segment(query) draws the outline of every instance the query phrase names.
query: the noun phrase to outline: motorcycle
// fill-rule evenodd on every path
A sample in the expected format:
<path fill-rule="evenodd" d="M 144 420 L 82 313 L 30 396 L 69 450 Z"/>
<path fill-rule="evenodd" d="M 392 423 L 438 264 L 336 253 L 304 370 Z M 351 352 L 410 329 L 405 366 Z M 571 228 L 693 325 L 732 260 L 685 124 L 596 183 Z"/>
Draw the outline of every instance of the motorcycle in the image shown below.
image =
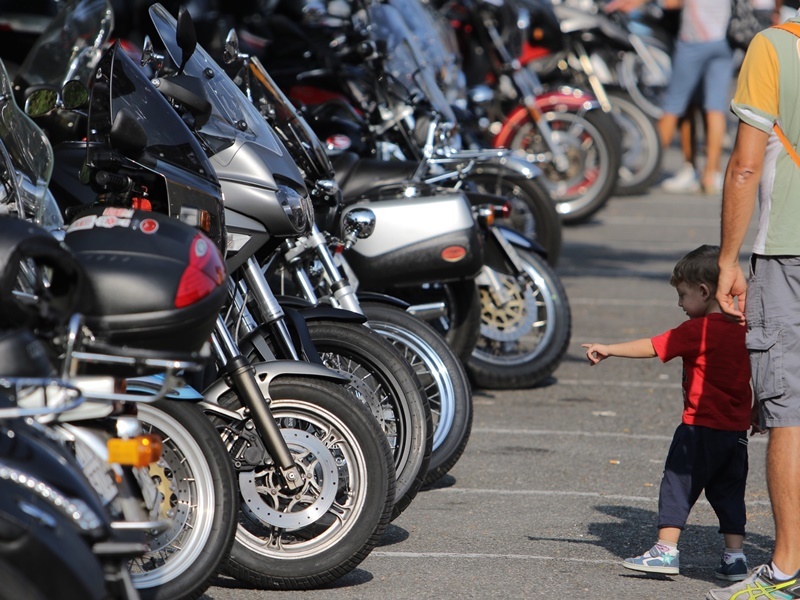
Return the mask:
<path fill-rule="evenodd" d="M 440 9 L 456 26 L 469 86 L 479 86 L 471 95 L 472 104 L 483 118 L 489 134 L 494 134 L 491 146 L 514 149 L 541 166 L 551 195 L 562 220 L 567 223 L 582 222 L 602 208 L 611 196 L 617 183 L 620 164 L 619 131 L 613 118 L 602 110 L 594 98 L 579 89 L 562 87 L 546 90 L 533 72 L 526 69 L 519 59 L 522 53 L 522 41 L 529 30 L 529 13 L 520 3 L 508 2 L 497 5 L 493 2 L 465 0 L 443 2 Z M 487 81 L 491 86 L 491 93 L 485 94 Z"/>
<path fill-rule="evenodd" d="M 590 88 L 602 106 L 614 116 L 622 132 L 622 162 L 617 192 L 627 194 L 642 193 L 652 185 L 659 175 L 663 152 L 654 119 L 661 113 L 641 91 L 654 95 L 659 93 L 656 85 L 665 86 L 668 79 L 668 72 L 664 73 L 663 58 L 669 63 L 669 55 L 632 32 L 629 20 L 622 14 L 608 15 L 595 7 L 592 11 L 581 10 L 566 4 L 551 5 L 537 0 L 525 0 L 536 7 L 539 27 L 543 29 L 558 26 L 560 33 L 543 34 L 543 39 L 554 40 L 548 45 L 531 40 L 525 50 L 522 62 L 526 67 L 535 71 L 546 81 L 566 81 Z"/>
<path fill-rule="evenodd" d="M 249 536 L 247 522 L 256 523 L 274 539 L 283 539 L 278 549 L 251 561 L 249 578 L 259 577 L 261 585 L 300 587 L 316 586 L 340 576 L 366 557 L 388 522 L 394 490 L 388 446 L 369 413 L 338 385 L 343 378 L 318 366 L 290 361 L 251 365 L 240 353 L 223 319 L 216 318 L 212 347 L 227 374 L 192 399 L 215 423 L 240 482 L 239 491 L 242 519 L 236 533 L 239 538 Z M 90 176 L 95 185 L 110 186 L 102 197 L 110 204 L 119 203 L 129 208 L 135 200 L 180 216 L 181 203 L 185 205 L 184 218 L 198 226 L 219 227 L 211 224 L 215 211 L 195 207 L 196 194 L 183 196 L 187 174 L 178 180 L 179 166 L 202 179 L 216 178 L 195 138 L 134 64 L 116 46 L 102 59 L 94 82 L 90 121 L 94 112 L 97 139 L 91 142 Z M 282 517 L 298 508 L 283 495 L 292 490 L 305 499 L 305 520 L 286 529 Z M 151 111 L 142 123 L 153 126 L 172 115 L 172 121 L 162 129 L 139 131 L 124 110 Z M 265 479 L 281 486 L 279 495 L 268 498 L 270 509 L 254 486 Z M 328 515 L 339 507 L 347 511 L 348 518 L 331 520 Z M 153 394 L 149 382 L 135 382 L 141 394 Z M 304 559 L 288 561 L 293 549 L 302 549 Z M 162 418 L 153 424 L 160 427 L 171 422 Z M 305 456 L 302 465 L 295 464 L 294 456 Z M 120 128 L 127 133 L 118 147 Z M 110 153 L 116 161 L 104 161 Z M 108 172 L 97 181 L 98 173 Z M 60 149 L 68 155 L 69 146 Z M 258 510 L 265 520 L 256 518 Z"/>
<path fill-rule="evenodd" d="M 333 158 L 333 167 L 346 204 L 371 209 L 378 214 L 376 233 L 356 244 L 345 255 L 362 286 L 401 297 L 414 305 L 425 303 L 425 312 L 436 310 L 435 305 L 452 308 L 451 298 L 463 298 L 473 284 L 468 281 L 427 287 L 423 282 L 431 280 L 430 269 L 440 269 L 433 278 L 445 278 L 447 271 L 442 261 L 399 262 L 404 244 L 398 240 L 425 239 L 434 229 L 454 235 L 467 229 L 470 218 L 457 211 L 458 201 L 447 188 L 440 193 L 450 196 L 451 207 L 439 219 L 433 212 L 421 231 L 415 211 L 425 205 L 436 206 L 429 183 L 448 179 L 475 167 L 487 154 L 452 151 L 447 144 L 448 122 L 439 123 L 435 113 L 424 113 L 426 92 L 431 91 L 435 106 L 447 110 L 429 79 L 430 75 L 403 20 L 391 5 L 377 4 L 369 7 L 370 34 L 376 38 L 369 48 L 392 48 L 395 52 L 373 56 L 369 62 L 380 70 L 380 77 L 368 80 L 375 86 L 381 114 L 414 115 L 422 130 L 403 118 L 385 123 L 395 135 L 384 146 L 398 145 L 401 141 L 411 147 L 422 137 L 422 155 L 430 158 L 421 163 L 398 161 L 379 164 L 345 154 Z M 477 282 L 486 319 L 481 325 L 479 343 L 466 364 L 473 381 L 484 387 L 530 386 L 544 380 L 559 363 L 569 337 L 569 312 L 560 282 L 529 241 L 507 229 L 485 225 L 495 215 L 490 208 L 481 219 L 484 243 L 491 248 L 492 268 L 485 268 Z M 392 234 L 392 229 L 401 219 L 416 231 L 414 236 Z M 314 118 L 320 118 L 328 108 L 345 113 L 339 102 L 332 101 L 312 112 Z M 452 313 L 444 321 L 446 326 L 469 320 Z M 462 270 L 476 258 L 470 253 L 461 253 Z M 486 196 L 472 194 L 477 203 L 486 202 Z M 385 208 L 388 219 L 381 219 L 377 211 Z M 361 119 L 361 132 L 372 128 Z M 331 75 L 324 72 L 316 72 L 314 79 Z M 461 241 L 461 248 L 476 247 Z M 505 161 L 506 155 L 501 153 L 495 157 Z M 367 111 L 367 101 L 359 106 Z M 533 322 L 541 325 L 532 330 Z M 420 253 L 426 247 L 420 242 Z"/>
<path fill-rule="evenodd" d="M 229 317 L 231 324 L 240 323 L 243 307 L 248 310 L 262 327 L 240 342 L 262 359 L 275 356 L 317 362 L 322 359 L 350 378 L 351 389 L 368 404 L 383 426 L 393 451 L 397 481 L 397 493 L 393 516 L 397 516 L 409 505 L 422 485 L 430 458 L 432 435 L 430 408 L 418 378 L 410 366 L 390 343 L 362 325 L 363 317 L 343 312 L 306 309 L 300 312 L 303 323 L 295 322 L 295 327 L 308 327 L 307 348 L 296 348 L 283 308 L 275 299 L 261 270 L 258 257 L 268 256 L 284 239 L 306 233 L 313 225 L 313 214 L 302 176 L 286 150 L 263 118 L 200 45 L 182 66 L 185 74 L 206 82 L 212 89 L 212 117 L 196 131 L 202 140 L 226 138 L 233 143 L 228 153 L 218 152 L 210 157 L 225 191 L 227 228 L 233 239 L 228 248 L 227 265 L 235 280 L 231 288 L 234 300 Z M 175 20 L 156 4 L 150 11 L 159 35 L 174 63 L 181 64 L 181 50 L 175 43 Z M 297 222 L 287 224 L 276 219 L 271 185 L 276 187 L 279 202 L 296 202 L 302 205 L 302 213 L 296 209 Z M 176 76 L 161 76 L 156 79 L 161 92 L 180 102 L 185 96 L 174 97 L 170 87 Z M 262 168 L 258 178 L 251 174 L 257 164 Z M 247 152 L 254 153 L 246 167 L 243 163 Z M 208 79 L 207 72 L 215 72 L 215 77 Z"/>
<path fill-rule="evenodd" d="M 404 19 L 394 6 L 389 6 L 399 23 L 389 23 L 389 28 L 373 21 L 383 17 L 380 10 L 362 20 L 367 11 L 357 11 L 358 3 L 354 3 L 350 18 L 327 17 L 300 24 L 291 19 L 292 7 L 279 2 L 274 11 L 257 21 L 245 21 L 239 30 L 248 54 L 258 56 L 259 52 L 253 41 L 260 35 L 273 36 L 269 51 L 259 56 L 277 83 L 293 101 L 303 106 L 301 112 L 333 156 L 354 153 L 377 161 L 360 165 L 360 177 L 379 180 L 386 174 L 379 166 L 380 161 L 404 161 L 416 164 L 406 179 L 459 189 L 463 187 L 501 195 L 514 206 L 514 211 L 499 218 L 506 225 L 517 227 L 544 247 L 550 264 L 556 264 L 561 246 L 561 223 L 549 193 L 540 181 L 538 167 L 506 150 L 462 149 L 455 113 L 436 83 L 428 64 L 419 69 L 413 64 L 419 61 L 418 49 L 408 49 L 406 39 L 393 37 L 390 26 L 399 26 Z M 346 165 L 334 164 L 336 170 L 347 168 L 347 156 L 341 156 Z M 413 41 L 415 35 L 405 32 L 407 39 Z M 423 22 L 414 24 L 418 31 Z"/>
<path fill-rule="evenodd" d="M 131 490 L 142 489 L 141 509 L 136 509 L 136 500 L 116 500 L 121 506 L 113 513 L 130 528 L 138 524 L 148 532 L 142 556 L 130 557 L 134 584 L 145 598 L 192 596 L 203 591 L 220 567 L 233 539 L 234 474 L 215 430 L 196 406 L 164 402 L 165 387 L 176 384 L 171 374 L 195 365 L 226 292 L 220 281 L 225 269 L 220 255 L 215 259 L 210 241 L 176 220 L 159 221 L 160 216 L 118 210 L 84 216 L 73 229 L 64 233 L 62 217 L 47 187 L 54 156 L 42 131 L 16 107 L 6 71 L 0 67 L 2 122 L 0 132 L 11 166 L 5 169 L 8 184 L 16 181 L 16 192 L 3 199 L 6 214 L 38 222 L 64 239 L 89 293 L 74 303 L 86 314 L 72 317 L 65 331 L 46 334 L 62 357 L 62 377 L 79 388 L 90 401 L 81 412 L 69 411 L 60 417 L 59 432 L 75 446 L 85 449 L 81 456 L 90 472 L 102 472 L 97 462 L 105 463 L 105 438 L 119 427 L 130 438 L 153 432 L 151 421 L 143 428 L 126 410 L 169 420 L 161 429 L 163 455 L 143 465 L 134 473 L 123 471 L 104 476 L 112 481 L 127 481 Z M 122 376 L 161 370 L 168 373 L 146 407 L 135 402 L 138 398 L 117 391 Z M 37 306 L 62 285 L 56 277 L 46 290 L 38 285 L 38 277 L 31 277 L 33 284 L 15 292 Z M 99 486 L 109 497 L 124 497 L 112 483 Z M 149 244 L 158 251 L 150 255 L 141 246 Z M 194 440 L 205 439 L 205 450 Z M 175 511 L 176 505 L 194 508 Z M 47 333 L 39 323 L 40 336 Z M 119 294 L 127 287 L 133 293 Z M 54 304 L 63 309 L 63 299 Z"/>
<path fill-rule="evenodd" d="M 333 168 L 320 140 L 313 133 L 297 110 L 275 84 L 258 59 L 240 53 L 236 33 L 232 30 L 226 39 L 226 64 L 242 66 L 234 79 L 278 134 L 304 174 L 315 208 L 315 224 L 311 234 L 282 242 L 280 253 L 275 253 L 263 266 L 266 273 L 278 272 L 280 293 L 287 293 L 285 277 L 288 273 L 294 287 L 293 291 L 315 306 L 321 301 L 308 273 L 323 271 L 325 287 L 319 296 L 331 305 L 367 315 L 369 325 L 399 348 L 423 382 L 431 408 L 434 432 L 431 458 L 424 484 L 434 483 L 455 465 L 468 441 L 472 417 L 471 390 L 463 366 L 442 337 L 423 321 L 406 312 L 407 305 L 395 299 L 379 295 L 357 295 L 336 264 L 339 259 L 328 247 L 332 241 L 319 230 L 317 223 L 339 236 L 339 222 L 343 223 L 344 247 L 351 247 L 356 240 L 368 237 L 374 224 L 374 213 L 356 209 L 342 215 L 341 194 L 336 187 Z"/>

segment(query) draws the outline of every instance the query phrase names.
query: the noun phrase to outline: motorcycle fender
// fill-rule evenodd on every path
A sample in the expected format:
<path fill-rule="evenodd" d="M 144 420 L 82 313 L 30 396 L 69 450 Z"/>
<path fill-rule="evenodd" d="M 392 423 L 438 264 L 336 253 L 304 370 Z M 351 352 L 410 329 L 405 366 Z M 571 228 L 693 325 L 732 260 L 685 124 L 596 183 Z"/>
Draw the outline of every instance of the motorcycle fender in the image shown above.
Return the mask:
<path fill-rule="evenodd" d="M 349 382 L 349 378 L 320 365 L 300 361 L 286 360 L 278 360 L 269 362 L 255 363 L 253 367 L 259 387 L 266 398 L 270 399 L 269 390 L 272 381 L 288 376 L 300 376 L 315 377 L 343 384 Z M 219 404 L 219 399 L 231 389 L 225 378 L 220 378 L 203 391 L 204 401 L 202 405 L 215 412 L 226 415 L 230 411 L 226 411 Z M 237 413 L 236 418 L 240 418 Z"/>
<path fill-rule="evenodd" d="M 305 308 L 300 308 L 298 311 L 302 316 L 306 322 L 323 320 L 330 321 L 357 323 L 364 323 L 368 320 L 364 315 L 344 309 L 335 307 L 325 304 L 321 304 L 316 306 Z"/>
<path fill-rule="evenodd" d="M 513 276 L 518 276 L 524 272 L 520 257 L 515 248 L 520 248 L 536 253 L 546 259 L 547 254 L 545 249 L 535 241 L 528 238 L 511 229 L 501 226 L 494 226 L 486 233 L 486 258 L 485 265 L 495 271 Z"/>
<path fill-rule="evenodd" d="M 548 90 L 544 93 L 536 97 L 536 106 L 540 112 L 591 110 L 601 109 L 600 104 L 594 96 L 586 92 L 566 86 L 560 86 L 559 88 Z M 501 129 L 495 137 L 492 144 L 494 148 L 505 148 L 509 146 L 512 137 L 522 124 L 531 119 L 530 113 L 526 107 L 519 105 L 506 116 Z"/>
<path fill-rule="evenodd" d="M 390 306 L 394 306 L 405 310 L 410 307 L 410 304 L 399 298 L 390 295 L 377 292 L 363 291 L 358 291 L 357 295 L 359 302 L 372 302 L 385 304 Z"/>
<path fill-rule="evenodd" d="M 545 248 L 535 240 L 530 239 L 513 229 L 500 225 L 496 225 L 495 228 L 509 244 L 515 247 L 521 248 L 535 253 L 545 259 L 547 258 L 547 252 Z"/>
<path fill-rule="evenodd" d="M 482 160 L 479 165 L 475 168 L 475 172 L 495 174 L 501 174 L 510 180 L 515 177 L 525 179 L 532 179 L 541 175 L 543 171 L 537 166 L 529 162 L 521 156 L 509 152 L 502 155 L 491 155 Z"/>
<path fill-rule="evenodd" d="M 163 376 L 157 375 L 131 378 L 126 380 L 126 388 L 127 392 L 139 393 L 146 395 L 154 395 L 160 390 L 163 385 Z M 182 387 L 170 389 L 166 394 L 165 399 L 198 403 L 204 400 L 204 396 L 192 387 L 187 385 Z"/>

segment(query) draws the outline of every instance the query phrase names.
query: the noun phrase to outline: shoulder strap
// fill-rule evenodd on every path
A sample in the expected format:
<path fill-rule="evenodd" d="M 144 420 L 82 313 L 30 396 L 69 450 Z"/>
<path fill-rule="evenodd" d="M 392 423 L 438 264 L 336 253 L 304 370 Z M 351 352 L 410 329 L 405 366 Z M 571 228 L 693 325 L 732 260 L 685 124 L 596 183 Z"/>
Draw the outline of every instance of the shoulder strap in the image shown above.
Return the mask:
<path fill-rule="evenodd" d="M 797 166 L 800 167 L 800 156 L 777 123 L 774 124 L 773 129 L 785 148 L 787 152 L 791 157 Z M 784 30 L 800 38 L 800 23 L 787 22 L 771 27 L 774 28 Z"/>

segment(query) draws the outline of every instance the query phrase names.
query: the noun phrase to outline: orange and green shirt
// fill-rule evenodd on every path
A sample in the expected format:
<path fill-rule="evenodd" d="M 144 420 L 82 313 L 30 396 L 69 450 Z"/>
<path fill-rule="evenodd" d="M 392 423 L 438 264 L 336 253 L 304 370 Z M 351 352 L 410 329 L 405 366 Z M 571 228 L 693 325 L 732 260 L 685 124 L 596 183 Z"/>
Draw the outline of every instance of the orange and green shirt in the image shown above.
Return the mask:
<path fill-rule="evenodd" d="M 740 71 L 736 92 L 730 108 L 741 121 L 770 134 L 759 189 L 759 224 L 752 252 L 763 255 L 800 255 L 800 169 L 788 154 L 773 130 L 774 123 L 778 123 L 786 136 L 796 147 L 800 141 L 800 38 L 788 32 L 770 27 L 756 35 L 749 47 Z M 800 16 L 788 21 L 800 24 Z"/>

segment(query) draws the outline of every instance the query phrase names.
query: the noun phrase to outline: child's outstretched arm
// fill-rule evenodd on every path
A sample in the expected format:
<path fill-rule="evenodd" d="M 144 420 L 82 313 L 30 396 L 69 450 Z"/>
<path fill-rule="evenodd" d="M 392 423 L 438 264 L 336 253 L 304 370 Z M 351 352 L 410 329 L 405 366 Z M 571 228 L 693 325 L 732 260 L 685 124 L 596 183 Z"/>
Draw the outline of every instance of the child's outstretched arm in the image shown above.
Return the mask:
<path fill-rule="evenodd" d="M 630 358 L 652 358 L 656 356 L 656 353 L 650 338 L 643 338 L 637 340 L 615 344 L 608 345 L 595 343 L 583 344 L 581 346 L 587 349 L 586 355 L 592 366 L 611 356 Z"/>

